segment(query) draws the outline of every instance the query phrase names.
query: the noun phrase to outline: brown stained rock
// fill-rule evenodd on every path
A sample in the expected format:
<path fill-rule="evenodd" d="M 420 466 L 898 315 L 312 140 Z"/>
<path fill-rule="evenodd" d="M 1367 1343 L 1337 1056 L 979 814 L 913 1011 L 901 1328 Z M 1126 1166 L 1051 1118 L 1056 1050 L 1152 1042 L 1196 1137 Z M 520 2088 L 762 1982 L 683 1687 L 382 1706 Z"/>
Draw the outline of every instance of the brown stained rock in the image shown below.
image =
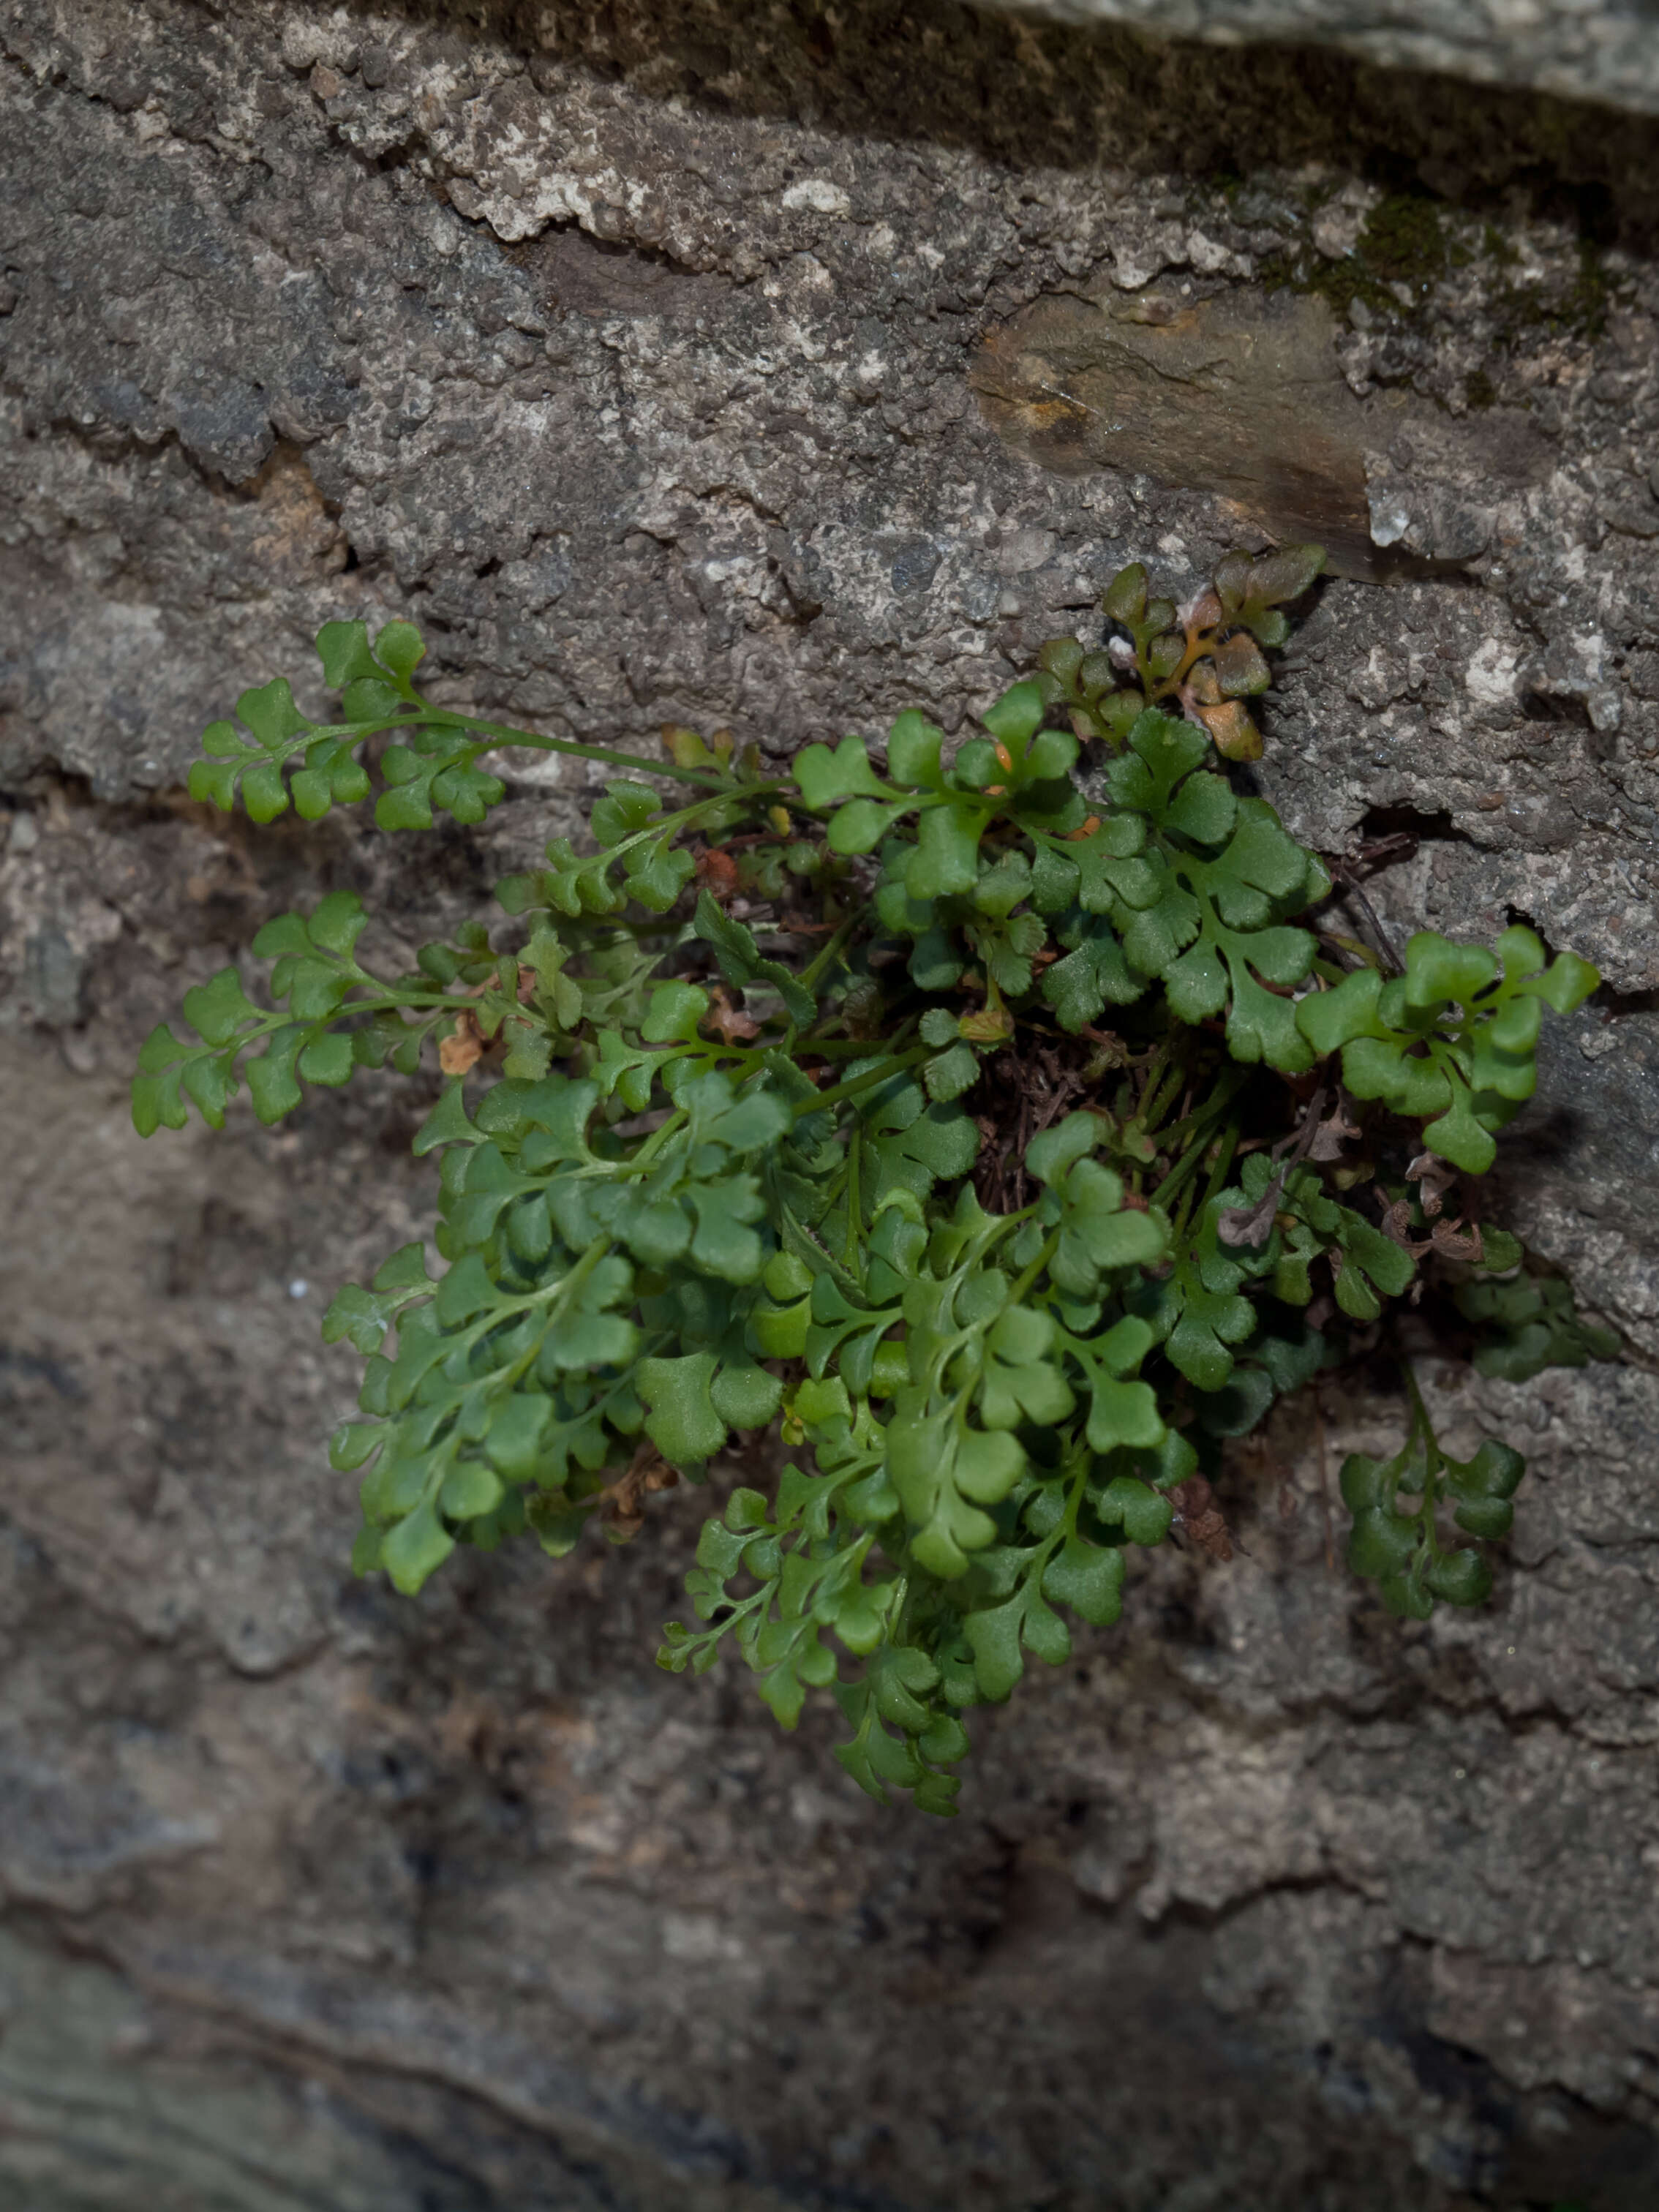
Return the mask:
<path fill-rule="evenodd" d="M 1374 581 L 1400 564 L 1389 549 L 1407 532 L 1378 516 L 1367 480 L 1387 470 L 1386 449 L 1409 432 L 1433 476 L 1479 482 L 1487 507 L 1543 477 L 1550 447 L 1526 415 L 1502 410 L 1450 422 L 1421 401 L 1401 407 L 1400 394 L 1357 398 L 1340 370 L 1334 344 L 1339 329 L 1328 305 L 1317 295 L 1230 289 L 1194 300 L 1164 287 L 1147 291 L 1042 297 L 986 335 L 969 373 L 984 415 L 1006 442 L 1044 468 L 1071 477 L 1102 468 L 1149 476 L 1164 487 L 1208 491 L 1250 536 L 1325 544 L 1331 574 Z M 1402 550 L 1452 562 L 1484 550 L 1491 529 L 1460 524 Z"/>
<path fill-rule="evenodd" d="M 1170 488 L 1200 489 L 1220 495 L 1245 527 L 1281 539 L 1323 542 L 1335 573 L 1370 577 L 1376 571 L 1365 499 L 1363 410 L 1344 384 L 1331 346 L 1335 327 L 1329 310 L 1318 298 L 1224 295 L 1190 303 L 1159 292 L 1122 295 L 1109 291 L 1091 300 L 1069 295 L 1041 299 L 987 336 L 969 376 L 988 418 L 1011 446 L 1045 467 L 1069 476 L 1103 467 L 1146 475 Z"/>

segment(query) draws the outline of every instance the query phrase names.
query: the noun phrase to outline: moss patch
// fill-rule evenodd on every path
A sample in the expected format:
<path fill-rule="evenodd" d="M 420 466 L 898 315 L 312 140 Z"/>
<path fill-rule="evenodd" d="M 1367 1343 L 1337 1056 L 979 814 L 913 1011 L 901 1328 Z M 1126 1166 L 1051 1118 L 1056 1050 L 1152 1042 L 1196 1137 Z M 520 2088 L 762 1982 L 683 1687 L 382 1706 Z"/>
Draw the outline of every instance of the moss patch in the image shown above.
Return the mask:
<path fill-rule="evenodd" d="M 1304 252 L 1284 253 L 1263 266 L 1263 280 L 1270 289 L 1289 288 L 1324 296 L 1339 317 L 1346 319 L 1355 299 L 1376 313 L 1396 317 L 1420 313 L 1420 302 L 1449 269 L 1472 258 L 1448 236 L 1436 201 L 1425 195 L 1396 191 L 1383 198 L 1370 210 L 1352 252 L 1335 262 Z M 1407 307 L 1394 288 L 1397 284 L 1410 286 L 1413 303 Z"/>
<path fill-rule="evenodd" d="M 1374 207 L 1360 235 L 1358 250 L 1375 274 L 1387 281 L 1402 281 L 1426 288 L 1452 268 L 1470 259 L 1467 250 L 1449 240 L 1435 202 L 1423 196 L 1401 192 L 1387 196 Z"/>
<path fill-rule="evenodd" d="M 1493 304 L 1515 334 L 1529 326 L 1557 335 L 1593 339 L 1603 334 L 1614 290 L 1596 246 L 1587 240 L 1580 242 L 1577 272 L 1565 293 L 1550 293 L 1545 287 L 1507 285 Z"/>
<path fill-rule="evenodd" d="M 1322 295 L 1340 319 L 1348 319 L 1353 302 L 1396 321 L 1420 319 L 1435 286 L 1453 270 L 1472 264 L 1478 255 L 1448 229 L 1439 203 L 1426 194 L 1401 191 L 1388 194 L 1373 207 L 1351 253 L 1333 263 L 1301 244 L 1262 263 L 1261 279 L 1267 290 L 1287 289 Z M 1490 295 L 1490 311 L 1499 323 L 1495 343 L 1504 351 L 1511 350 L 1525 332 L 1540 331 L 1591 341 L 1603 332 L 1613 293 L 1597 246 L 1585 238 L 1579 244 L 1577 272 L 1569 286 L 1499 284 Z M 1485 225 L 1479 257 L 1499 272 L 1518 267 L 1522 257 L 1510 240 L 1491 223 Z M 1496 396 L 1489 378 L 1476 370 L 1467 385 L 1470 406 L 1490 406 Z"/>

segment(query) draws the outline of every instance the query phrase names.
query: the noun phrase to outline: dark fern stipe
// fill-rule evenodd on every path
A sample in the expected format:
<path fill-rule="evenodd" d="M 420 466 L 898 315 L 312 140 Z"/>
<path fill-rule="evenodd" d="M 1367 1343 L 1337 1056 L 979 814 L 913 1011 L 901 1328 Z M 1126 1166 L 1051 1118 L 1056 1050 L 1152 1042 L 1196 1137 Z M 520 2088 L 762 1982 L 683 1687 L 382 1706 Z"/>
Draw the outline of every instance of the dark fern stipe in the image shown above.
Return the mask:
<path fill-rule="evenodd" d="M 479 760 L 503 744 L 569 753 L 624 770 L 591 808 L 592 852 L 556 839 L 541 869 L 499 885 L 505 929 L 471 923 L 395 977 L 360 963 L 361 903 L 339 890 L 259 933 L 268 1009 L 227 966 L 146 1042 L 133 1091 L 137 1128 L 222 1122 L 242 1079 L 266 1123 L 364 1066 L 414 1072 L 430 1041 L 448 1081 L 414 1149 L 439 1158 L 436 1231 L 335 1297 L 323 1332 L 362 1355 L 362 1415 L 334 1435 L 331 1464 L 362 1478 L 356 1566 L 416 1593 L 456 1547 L 526 1536 L 562 1556 L 592 1523 L 631 1536 L 653 1492 L 704 1474 L 737 1435 L 776 1428 L 793 1457 L 771 1494 L 739 1487 L 702 1528 L 687 1620 L 665 1629 L 660 1663 L 702 1674 L 732 1647 L 786 1727 L 813 1689 L 835 1697 L 849 1731 L 836 1756 L 867 1792 L 951 1812 L 970 1707 L 1008 1698 L 1030 1656 L 1063 1661 L 1074 1631 L 1117 1620 L 1128 1554 L 1204 1512 L 1220 1453 L 1437 1272 L 1479 1337 L 1484 1370 L 1514 1378 L 1618 1349 L 1474 1203 L 1498 1133 L 1533 1091 L 1540 1018 L 1581 1004 L 1597 974 L 1517 926 L 1488 949 L 1419 933 L 1399 973 L 1316 920 L 1331 875 L 1218 765 L 1261 752 L 1249 710 L 1321 553 L 1231 554 L 1191 607 L 1151 597 L 1138 564 L 1106 592 L 1107 645 L 1054 640 L 952 757 L 921 711 L 901 714 L 879 747 L 848 736 L 767 775 L 754 750 L 670 728 L 663 773 L 692 794 L 669 805 L 632 755 L 531 734 L 431 704 L 414 684 L 423 647 L 409 623 L 330 623 L 317 644 L 341 719 L 310 724 L 279 680 L 209 729 L 191 793 L 265 820 L 367 798 L 362 742 L 386 732 L 375 818 L 388 830 L 479 819 L 506 794 Z M 1437 1443 L 1407 1363 L 1411 1433 L 1394 1460 L 1349 1459 L 1350 1562 L 1401 1615 L 1482 1600 L 1523 1463 L 1496 1441 L 1457 1463 Z"/>

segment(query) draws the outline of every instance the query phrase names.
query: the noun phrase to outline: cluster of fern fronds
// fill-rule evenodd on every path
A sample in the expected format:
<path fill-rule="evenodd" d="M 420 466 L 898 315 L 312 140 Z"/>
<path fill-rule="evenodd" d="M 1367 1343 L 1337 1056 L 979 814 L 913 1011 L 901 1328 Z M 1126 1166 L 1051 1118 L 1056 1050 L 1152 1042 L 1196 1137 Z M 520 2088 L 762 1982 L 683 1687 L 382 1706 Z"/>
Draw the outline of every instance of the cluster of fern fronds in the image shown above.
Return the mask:
<path fill-rule="evenodd" d="M 850 1732 L 838 1755 L 866 1790 L 951 1810 L 968 1708 L 1008 1697 L 1030 1656 L 1064 1659 L 1073 1630 L 1116 1619 L 1129 1550 L 1217 1521 L 1207 1483 L 1222 1452 L 1439 1265 L 1512 1372 L 1612 1351 L 1472 1200 L 1499 1131 L 1533 1090 L 1540 1016 L 1580 1004 L 1595 971 L 1512 927 L 1490 950 L 1418 934 L 1402 963 L 1310 921 L 1333 890 L 1328 869 L 1217 763 L 1260 753 L 1248 705 L 1321 556 L 1297 548 L 1229 558 L 1194 606 L 1150 599 L 1139 566 L 1113 580 L 1103 643 L 1054 641 L 952 757 L 922 712 L 902 714 L 882 744 L 811 744 L 781 775 L 729 741 L 671 729 L 663 767 L 691 796 L 670 805 L 630 755 L 510 729 L 428 703 L 413 681 L 423 649 L 410 624 L 330 623 L 317 641 L 341 719 L 312 725 L 279 680 L 210 729 L 191 793 L 267 820 L 290 803 L 308 819 L 369 793 L 357 748 L 387 731 L 376 818 L 388 830 L 477 820 L 506 794 L 483 757 L 517 744 L 629 769 L 592 805 L 591 851 L 555 840 L 544 868 L 499 886 L 505 927 L 471 926 L 393 978 L 359 963 L 363 910 L 343 891 L 260 933 L 269 1012 L 231 966 L 185 999 L 195 1042 L 157 1029 L 134 1087 L 139 1129 L 182 1124 L 189 1101 L 216 1127 L 242 1077 L 268 1122 L 364 1066 L 414 1071 L 430 1042 L 448 1079 L 415 1148 L 438 1156 L 437 1229 L 335 1298 L 324 1332 L 364 1355 L 362 1414 L 334 1436 L 332 1464 L 362 1477 L 357 1565 L 414 1593 L 454 1549 L 525 1536 L 560 1555 L 593 1522 L 631 1534 L 652 1492 L 704 1474 L 736 1438 L 777 1426 L 791 1458 L 772 1491 L 738 1488 L 702 1529 L 688 1622 L 666 1628 L 661 1663 L 702 1672 L 731 1646 L 787 1726 L 813 1688 L 834 1693 Z M 1481 1598 L 1522 1462 L 1502 1444 L 1449 1460 L 1417 1401 L 1401 1455 L 1345 1468 L 1353 1563 L 1404 1615 Z"/>

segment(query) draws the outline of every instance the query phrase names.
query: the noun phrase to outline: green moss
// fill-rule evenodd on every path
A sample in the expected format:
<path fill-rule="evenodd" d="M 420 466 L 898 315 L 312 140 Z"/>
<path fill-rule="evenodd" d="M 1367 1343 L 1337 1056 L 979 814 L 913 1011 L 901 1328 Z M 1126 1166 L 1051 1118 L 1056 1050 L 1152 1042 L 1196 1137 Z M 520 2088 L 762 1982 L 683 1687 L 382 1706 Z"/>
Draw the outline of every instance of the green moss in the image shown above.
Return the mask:
<path fill-rule="evenodd" d="M 1315 294 L 1327 300 L 1339 321 L 1346 319 L 1351 304 L 1358 298 L 1376 313 L 1398 315 L 1401 311 L 1398 298 L 1367 271 L 1353 254 L 1336 262 L 1289 252 L 1272 256 L 1261 265 L 1261 282 L 1269 292 L 1287 289 L 1304 294 Z"/>
<path fill-rule="evenodd" d="M 1375 205 L 1361 233 L 1357 250 L 1374 275 L 1386 281 L 1402 281 L 1424 289 L 1444 274 L 1449 264 L 1449 243 L 1437 210 L 1431 201 L 1417 195 L 1397 193 L 1388 196 Z"/>
<path fill-rule="evenodd" d="M 1542 286 L 1507 285 L 1493 301 L 1494 309 L 1504 319 L 1504 343 L 1512 343 L 1524 330 L 1543 331 L 1553 335 L 1594 340 L 1604 332 L 1614 291 L 1597 248 L 1588 240 L 1580 242 L 1577 276 L 1564 293 L 1552 293 Z"/>
<path fill-rule="evenodd" d="M 1499 266 L 1518 266 L 1522 258 L 1517 249 L 1492 223 L 1487 222 L 1483 228 L 1482 250 L 1488 259 Z"/>
<path fill-rule="evenodd" d="M 1425 195 L 1396 191 L 1383 198 L 1370 210 L 1352 251 L 1336 262 L 1287 252 L 1263 266 L 1263 281 L 1270 289 L 1287 288 L 1324 296 L 1340 319 L 1345 319 L 1356 299 L 1374 313 L 1394 317 L 1420 312 L 1420 302 L 1451 267 L 1467 261 L 1470 255 L 1448 238 L 1436 201 Z M 1413 295 L 1413 305 L 1404 306 L 1394 285 L 1408 284 Z"/>
<path fill-rule="evenodd" d="M 1605 329 L 1613 292 L 1598 250 L 1587 241 L 1580 245 L 1578 272 L 1574 283 L 1556 308 L 1557 327 L 1586 337 L 1598 337 Z"/>
<path fill-rule="evenodd" d="M 1465 399 L 1468 407 L 1474 411 L 1485 411 L 1497 404 L 1498 397 L 1497 388 L 1491 376 L 1483 369 L 1476 368 L 1465 380 Z"/>
<path fill-rule="evenodd" d="M 1437 202 L 1421 193 L 1397 192 L 1386 196 L 1373 207 L 1351 253 L 1333 263 L 1299 245 L 1263 263 L 1261 278 L 1267 289 L 1289 289 L 1324 297 L 1340 321 L 1347 319 L 1355 300 L 1375 314 L 1407 321 L 1420 317 L 1435 285 L 1453 269 L 1470 264 L 1477 257 L 1448 231 Z M 1565 292 L 1508 282 L 1495 292 L 1490 304 L 1500 324 L 1496 343 L 1507 352 L 1528 329 L 1590 340 L 1602 334 L 1613 298 L 1613 288 L 1595 244 L 1585 239 L 1580 242 L 1577 274 Z M 1498 271 L 1518 267 L 1522 255 L 1495 226 L 1485 225 L 1480 255 Z M 1476 370 L 1467 383 L 1468 404 L 1480 409 L 1495 404 L 1496 390 L 1484 371 Z M 1409 304 L 1395 287 L 1410 289 Z"/>

